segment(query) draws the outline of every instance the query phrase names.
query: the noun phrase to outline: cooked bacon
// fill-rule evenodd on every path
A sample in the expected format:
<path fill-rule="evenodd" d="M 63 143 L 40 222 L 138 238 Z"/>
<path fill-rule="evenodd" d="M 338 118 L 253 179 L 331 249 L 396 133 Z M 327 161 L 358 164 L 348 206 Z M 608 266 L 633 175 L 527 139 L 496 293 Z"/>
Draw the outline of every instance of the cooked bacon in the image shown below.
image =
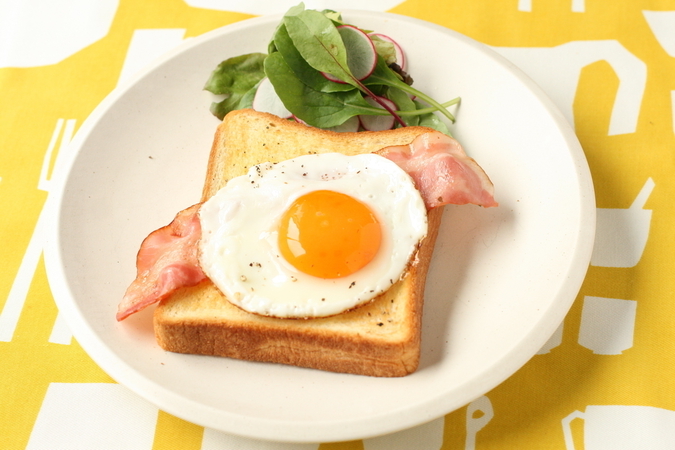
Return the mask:
<path fill-rule="evenodd" d="M 198 264 L 198 242 L 201 236 L 201 227 L 197 212 L 201 204 L 196 204 L 180 212 L 170 224 L 151 233 L 143 242 L 137 256 L 137 276 L 127 290 L 118 308 L 116 319 L 120 321 L 152 304 L 161 300 L 179 288 L 196 285 L 206 277 Z"/>
<path fill-rule="evenodd" d="M 493 196 L 494 188 L 490 180 L 483 170 L 472 158 L 468 157 L 457 140 L 439 132 L 429 132 L 421 135 L 408 145 L 393 146 L 382 149 L 378 153 L 396 163 L 412 177 L 423 198 L 428 209 L 447 204 L 454 204 L 458 205 L 473 204 L 485 207 L 490 207 L 498 205 Z"/>
<path fill-rule="evenodd" d="M 431 132 L 421 135 L 408 145 L 387 147 L 377 153 L 396 163 L 412 177 L 423 198 L 428 209 L 447 204 L 474 204 L 486 207 L 497 206 L 493 193 L 493 185 L 481 167 L 467 155 L 456 140 L 438 132 Z M 151 233 L 143 242 L 137 257 L 137 276 L 127 290 L 118 308 L 117 320 L 120 321 L 152 304 L 160 301 L 179 288 L 192 286 L 207 278 L 200 267 L 198 259 L 198 243 L 201 236 L 201 229 L 198 212 L 201 203 L 179 212 L 172 223 Z"/>

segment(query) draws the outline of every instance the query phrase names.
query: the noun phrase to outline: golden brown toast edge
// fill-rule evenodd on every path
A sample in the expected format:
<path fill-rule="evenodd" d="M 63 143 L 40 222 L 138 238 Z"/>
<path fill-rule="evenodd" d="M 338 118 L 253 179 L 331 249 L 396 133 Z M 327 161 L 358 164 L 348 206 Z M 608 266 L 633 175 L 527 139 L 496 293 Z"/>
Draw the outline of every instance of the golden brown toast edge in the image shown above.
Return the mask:
<path fill-rule="evenodd" d="M 314 153 L 339 152 L 349 155 L 375 152 L 385 147 L 396 145 L 407 145 L 419 135 L 433 130 L 426 127 L 407 127 L 381 132 L 346 132 L 338 133 L 306 126 L 300 123 L 283 119 L 270 114 L 245 109 L 230 112 L 217 128 L 209 159 L 205 183 L 202 195 L 202 201 L 208 199 L 227 183 L 233 177 L 245 174 L 250 166 L 264 162 L 279 162 L 299 156 Z M 248 164 L 240 162 L 250 159 Z M 251 157 L 242 155 L 256 155 Z"/>

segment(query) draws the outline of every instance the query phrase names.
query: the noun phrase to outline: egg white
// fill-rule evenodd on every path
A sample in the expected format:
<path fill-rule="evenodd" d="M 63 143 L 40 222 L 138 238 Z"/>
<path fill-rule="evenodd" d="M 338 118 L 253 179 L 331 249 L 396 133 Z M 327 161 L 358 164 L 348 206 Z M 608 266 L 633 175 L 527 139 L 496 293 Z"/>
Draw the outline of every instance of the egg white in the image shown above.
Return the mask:
<path fill-rule="evenodd" d="M 199 212 L 202 230 L 200 245 L 200 264 L 204 272 L 232 303 L 247 311 L 267 316 L 291 318 L 323 317 L 341 313 L 368 301 L 385 291 L 402 277 L 420 242 L 427 235 L 427 217 L 424 203 L 410 176 L 388 159 L 374 154 L 348 156 L 336 153 L 303 156 L 275 164 L 265 163 L 252 167 L 246 175 L 235 178 L 202 205 Z M 352 275 L 334 279 L 319 278 L 300 272 L 284 259 L 278 248 L 278 228 L 281 216 L 297 198 L 315 190 L 330 190 L 346 194 L 368 205 L 378 218 L 382 228 L 382 241 L 378 253 L 370 263 Z"/>

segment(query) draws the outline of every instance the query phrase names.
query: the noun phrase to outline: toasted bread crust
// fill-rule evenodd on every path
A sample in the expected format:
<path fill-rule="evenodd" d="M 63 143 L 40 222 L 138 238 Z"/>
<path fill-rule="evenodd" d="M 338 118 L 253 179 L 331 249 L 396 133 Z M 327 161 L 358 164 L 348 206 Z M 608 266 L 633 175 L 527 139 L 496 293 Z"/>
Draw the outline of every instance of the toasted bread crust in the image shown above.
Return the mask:
<path fill-rule="evenodd" d="M 317 153 L 338 152 L 348 155 L 372 153 L 389 146 L 408 144 L 421 134 L 433 130 L 425 127 L 407 127 L 381 132 L 373 132 L 367 131 L 338 133 L 319 129 L 264 113 L 260 113 L 245 109 L 230 112 L 217 129 L 209 158 L 206 179 L 202 195 L 202 201 L 207 200 L 228 182 L 231 178 L 246 174 L 249 167 L 264 162 L 279 162 L 303 155 Z"/>
<path fill-rule="evenodd" d="M 404 376 L 416 370 L 419 363 L 422 309 L 425 281 L 442 215 L 442 208 L 435 208 L 428 213 L 428 235 L 423 241 L 404 278 L 371 302 L 354 310 L 330 317 L 307 319 L 283 319 L 259 316 L 242 310 L 230 303 L 210 281 L 206 280 L 196 286 L 182 289 L 160 303 L 154 314 L 154 324 L 157 341 L 167 351 L 222 356 L 247 360 L 280 363 L 337 372 L 386 377 Z M 384 132 L 335 133 L 312 128 L 267 114 L 242 110 L 230 113 L 218 128 L 210 155 L 202 201 L 207 200 L 233 177 L 245 174 L 249 167 L 267 161 L 276 162 L 311 153 L 340 152 L 347 154 L 372 153 L 386 146 L 407 144 L 429 129 L 422 127 L 410 127 Z"/>

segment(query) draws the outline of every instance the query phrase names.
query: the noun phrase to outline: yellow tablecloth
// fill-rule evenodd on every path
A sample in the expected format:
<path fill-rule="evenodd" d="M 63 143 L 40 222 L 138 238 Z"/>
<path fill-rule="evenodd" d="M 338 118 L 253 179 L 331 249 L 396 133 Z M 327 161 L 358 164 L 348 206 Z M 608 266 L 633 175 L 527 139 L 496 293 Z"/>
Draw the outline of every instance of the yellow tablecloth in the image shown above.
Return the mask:
<path fill-rule="evenodd" d="M 176 418 L 153 407 L 113 382 L 82 350 L 59 317 L 46 278 L 42 255 L 46 223 L 43 207 L 49 193 L 54 160 L 96 105 L 121 81 L 149 60 L 194 35 L 266 12 L 282 12 L 296 2 L 204 0 L 95 1 L 67 0 L 56 2 L 11 0 L 0 2 L 0 224 L 3 241 L 0 284 L 0 448 L 241 449 L 319 449 L 324 450 L 399 449 L 675 449 L 675 288 L 673 243 L 675 231 L 675 93 L 675 0 L 535 0 L 375 1 L 362 5 L 355 1 L 305 2 L 308 8 L 358 9 L 364 7 L 411 16 L 451 28 L 497 49 L 537 80 L 572 122 L 586 154 L 596 188 L 598 236 L 588 274 L 568 316 L 546 347 L 508 380 L 473 403 L 425 426 L 384 437 L 360 441 L 297 446 L 259 442 L 223 435 Z M 154 45 L 137 56 L 140 33 L 155 33 Z M 77 408 L 58 408 L 64 398 Z"/>

